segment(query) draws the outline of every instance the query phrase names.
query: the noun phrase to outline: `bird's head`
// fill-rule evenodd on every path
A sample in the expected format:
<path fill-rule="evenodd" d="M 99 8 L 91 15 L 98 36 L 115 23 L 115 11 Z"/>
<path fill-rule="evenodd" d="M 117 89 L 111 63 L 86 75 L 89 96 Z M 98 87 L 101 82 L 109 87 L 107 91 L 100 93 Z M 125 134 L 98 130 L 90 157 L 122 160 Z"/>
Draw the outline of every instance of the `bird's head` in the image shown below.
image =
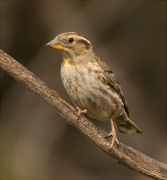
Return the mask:
<path fill-rule="evenodd" d="M 88 55 L 92 53 L 93 51 L 93 47 L 90 41 L 82 35 L 78 33 L 74 32 L 66 32 L 68 33 L 63 33 L 56 36 L 53 40 L 46 44 L 46 46 L 49 46 L 60 51 L 64 58 L 65 59 L 74 59 L 84 55 Z"/>

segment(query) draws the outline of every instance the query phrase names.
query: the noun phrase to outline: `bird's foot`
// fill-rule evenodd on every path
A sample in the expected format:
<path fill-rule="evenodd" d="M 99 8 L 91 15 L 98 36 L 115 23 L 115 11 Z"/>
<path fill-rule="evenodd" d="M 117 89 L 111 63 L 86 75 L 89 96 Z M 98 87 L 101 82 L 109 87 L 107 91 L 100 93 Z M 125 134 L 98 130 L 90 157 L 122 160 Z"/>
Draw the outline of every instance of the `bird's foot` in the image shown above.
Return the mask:
<path fill-rule="evenodd" d="M 75 109 L 79 112 L 77 113 L 78 115 L 79 118 L 81 114 L 87 114 L 87 110 L 86 109 L 82 110 L 78 107 Z"/>
<path fill-rule="evenodd" d="M 119 142 L 116 136 L 116 132 L 115 129 L 111 131 L 105 138 L 108 138 L 112 136 L 111 145 L 110 146 L 110 150 L 112 148 L 115 141 L 116 141 L 116 143 L 119 147 Z"/>

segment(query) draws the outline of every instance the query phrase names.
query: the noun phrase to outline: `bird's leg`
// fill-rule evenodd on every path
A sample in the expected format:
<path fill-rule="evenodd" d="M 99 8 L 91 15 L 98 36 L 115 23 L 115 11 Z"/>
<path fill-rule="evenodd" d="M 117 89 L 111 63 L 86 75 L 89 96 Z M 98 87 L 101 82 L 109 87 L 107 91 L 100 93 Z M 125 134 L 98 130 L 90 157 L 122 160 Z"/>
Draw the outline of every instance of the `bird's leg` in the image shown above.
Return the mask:
<path fill-rule="evenodd" d="M 111 140 L 110 150 L 112 148 L 115 141 L 116 141 L 116 142 L 119 147 L 119 142 L 116 136 L 116 133 L 113 121 L 111 118 L 110 122 L 111 120 L 111 126 L 112 130 L 111 131 L 106 137 L 107 138 L 112 136 L 112 142 Z"/>
<path fill-rule="evenodd" d="M 82 110 L 78 107 L 76 109 L 78 112 L 78 116 L 79 118 L 81 114 L 87 114 L 87 110 L 86 109 Z"/>

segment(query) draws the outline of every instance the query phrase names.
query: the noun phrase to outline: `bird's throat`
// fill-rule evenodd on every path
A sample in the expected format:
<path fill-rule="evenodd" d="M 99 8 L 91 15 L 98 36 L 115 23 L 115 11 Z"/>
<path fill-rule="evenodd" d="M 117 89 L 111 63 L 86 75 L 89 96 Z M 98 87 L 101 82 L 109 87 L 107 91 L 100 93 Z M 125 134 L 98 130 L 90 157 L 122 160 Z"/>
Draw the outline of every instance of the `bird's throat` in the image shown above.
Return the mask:
<path fill-rule="evenodd" d="M 70 65 L 70 61 L 69 63 L 68 59 L 65 59 L 64 63 L 65 67 L 66 65 Z"/>

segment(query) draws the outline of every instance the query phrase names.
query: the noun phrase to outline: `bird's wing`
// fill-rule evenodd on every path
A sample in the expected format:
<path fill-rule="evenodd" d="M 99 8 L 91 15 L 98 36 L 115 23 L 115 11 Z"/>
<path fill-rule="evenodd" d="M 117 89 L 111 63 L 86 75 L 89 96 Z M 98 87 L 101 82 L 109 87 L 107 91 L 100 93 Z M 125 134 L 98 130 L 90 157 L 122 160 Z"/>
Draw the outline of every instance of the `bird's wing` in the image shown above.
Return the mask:
<path fill-rule="evenodd" d="M 121 86 L 120 86 L 118 81 L 117 80 L 115 75 L 110 69 L 102 60 L 97 57 L 95 57 L 96 64 L 97 62 L 98 64 L 103 70 L 103 74 L 105 78 L 106 83 L 108 84 L 114 88 L 121 98 L 124 104 L 124 108 L 129 118 L 130 116 L 129 111 L 128 104 L 122 91 Z"/>

